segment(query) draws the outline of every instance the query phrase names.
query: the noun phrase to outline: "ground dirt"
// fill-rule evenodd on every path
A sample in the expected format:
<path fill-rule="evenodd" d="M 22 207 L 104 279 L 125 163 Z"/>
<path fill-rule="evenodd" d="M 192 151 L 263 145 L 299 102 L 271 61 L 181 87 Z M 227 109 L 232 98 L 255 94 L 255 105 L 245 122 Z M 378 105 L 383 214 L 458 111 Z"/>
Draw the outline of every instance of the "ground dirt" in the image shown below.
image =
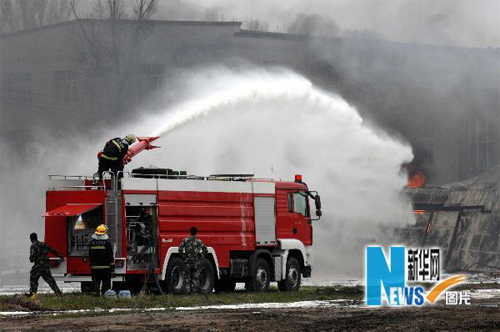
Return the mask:
<path fill-rule="evenodd" d="M 239 292 L 225 296 L 236 297 L 239 301 L 230 301 L 222 295 L 215 295 L 204 301 L 194 298 L 150 298 L 151 303 L 142 303 L 140 298 L 136 299 L 135 311 L 104 310 L 104 308 L 116 308 L 117 303 L 113 302 L 111 306 L 101 298 L 95 299 L 95 303 L 88 298 L 83 299 L 74 294 L 66 294 L 61 300 L 87 301 L 72 309 L 87 309 L 83 311 L 58 311 L 56 304 L 60 302 L 53 296 L 45 294 L 45 298 L 31 301 L 20 295 L 0 297 L 0 331 L 143 331 L 279 331 L 480 331 L 500 331 L 500 287 L 497 278 L 487 277 L 487 282 L 478 282 L 459 286 L 456 290 L 470 290 L 471 305 L 447 306 L 441 297 L 437 304 L 420 307 L 393 307 L 369 308 L 365 306 L 358 286 L 344 287 L 333 286 L 314 288 L 304 288 L 302 296 L 289 294 L 288 302 L 319 300 L 316 305 L 287 307 L 287 303 L 280 303 L 278 307 L 270 308 L 258 305 L 258 295 Z M 283 295 L 278 291 L 260 299 L 268 303 Z M 237 304 L 253 302 L 249 300 L 253 300 L 255 305 L 244 305 L 236 310 L 232 307 L 220 308 L 222 304 Z M 179 309 L 160 309 L 178 307 Z M 86 302 L 91 301 L 92 307 Z M 15 315 L 16 311 L 22 315 Z"/>
<path fill-rule="evenodd" d="M 500 330 L 500 307 L 478 306 L 436 306 L 420 308 L 395 308 L 337 307 L 309 308 L 220 310 L 141 312 L 110 315 L 72 317 L 44 315 L 38 316 L 1 318 L 0 323 L 0 331 L 145 331 L 311 331 L 390 331 L 399 330 L 422 331 L 443 330 L 448 331 L 467 330 L 491 331 Z"/>

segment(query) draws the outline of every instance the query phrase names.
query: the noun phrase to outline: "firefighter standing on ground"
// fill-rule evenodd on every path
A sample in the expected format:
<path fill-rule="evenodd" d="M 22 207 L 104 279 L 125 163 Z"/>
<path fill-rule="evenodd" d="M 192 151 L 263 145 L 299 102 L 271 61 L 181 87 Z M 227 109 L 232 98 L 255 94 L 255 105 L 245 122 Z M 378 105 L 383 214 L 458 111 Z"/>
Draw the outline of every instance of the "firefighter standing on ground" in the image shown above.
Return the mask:
<path fill-rule="evenodd" d="M 30 262 L 34 264 L 30 272 L 30 293 L 26 296 L 32 296 L 37 293 L 39 277 L 42 277 L 56 294 L 61 295 L 62 293 L 52 275 L 50 269 L 49 258 L 47 254 L 49 252 L 57 256 L 63 260 L 64 258 L 60 253 L 43 242 L 38 241 L 37 233 L 30 233 L 30 239 L 32 243 L 30 250 Z"/>
<path fill-rule="evenodd" d="M 190 232 L 191 236 L 187 238 L 183 239 L 179 247 L 179 251 L 184 261 L 185 265 L 184 273 L 183 273 L 185 284 L 187 294 L 199 292 L 199 274 L 198 267 L 201 262 L 205 257 L 207 253 L 207 248 L 200 239 L 196 237 L 197 231 L 197 227 L 191 227 Z"/>
<path fill-rule="evenodd" d="M 102 178 L 103 172 L 110 170 L 116 174 L 124 169 L 124 164 L 123 159 L 128 151 L 129 145 L 133 144 L 136 140 L 135 135 L 130 134 L 122 138 L 114 138 L 108 141 L 105 145 L 103 151 L 99 155 L 98 160 L 99 160 L 97 173 L 99 182 Z"/>
<path fill-rule="evenodd" d="M 113 251 L 112 246 L 108 239 L 107 230 L 106 225 L 99 225 L 96 230 L 89 245 L 89 257 L 91 270 L 92 280 L 98 292 L 102 282 L 101 294 L 103 294 L 111 288 L 111 278 L 115 268 Z"/>

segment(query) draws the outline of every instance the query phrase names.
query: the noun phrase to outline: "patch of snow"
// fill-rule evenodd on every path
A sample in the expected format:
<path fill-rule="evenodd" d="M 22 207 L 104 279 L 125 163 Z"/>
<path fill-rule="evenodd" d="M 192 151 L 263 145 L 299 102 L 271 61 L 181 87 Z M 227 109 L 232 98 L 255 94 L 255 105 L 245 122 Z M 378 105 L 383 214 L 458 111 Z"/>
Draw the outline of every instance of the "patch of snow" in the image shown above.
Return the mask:
<path fill-rule="evenodd" d="M 489 274 L 487 273 L 475 273 L 473 274 L 467 274 L 467 278 L 466 283 L 469 284 L 481 284 L 496 283 L 500 283 L 500 275 Z"/>
<path fill-rule="evenodd" d="M 33 312 L 23 311 L 15 311 L 1 312 L 0 310 L 0 316 L 13 316 L 28 315 L 33 314 Z"/>
<path fill-rule="evenodd" d="M 310 308 L 323 307 L 340 306 L 344 303 L 349 303 L 353 305 L 355 301 L 343 299 L 338 300 L 334 300 L 322 301 L 318 300 L 310 301 L 303 301 L 287 303 L 248 303 L 244 304 L 224 305 L 197 306 L 195 307 L 177 307 L 176 310 L 186 311 L 197 310 L 227 310 L 250 309 L 269 309 L 292 308 Z"/>
<path fill-rule="evenodd" d="M 304 286 L 316 286 L 323 287 L 340 286 L 344 287 L 363 286 L 364 284 L 364 280 L 355 278 L 347 278 L 343 279 L 331 278 L 318 278 L 316 279 L 303 279 L 302 284 Z"/>
<path fill-rule="evenodd" d="M 6 312 L 0 312 L 0 316 L 37 315 L 50 315 L 54 316 L 71 314 L 92 313 L 110 313 L 133 312 L 152 312 L 173 310 L 184 311 L 206 310 L 210 310 L 214 309 L 219 310 L 257 309 L 301 308 L 308 308 L 325 307 L 340 306 L 357 307 L 358 305 L 351 300 L 341 300 L 319 301 L 306 301 L 286 303 L 250 303 L 246 304 L 224 305 L 201 306 L 193 307 L 177 307 L 133 308 L 120 308 L 104 309 L 98 308 L 92 309 L 70 310 L 59 311 L 39 312 L 18 311 Z"/>
<path fill-rule="evenodd" d="M 0 295 L 10 295 L 23 294 L 27 292 L 29 292 L 29 286 L 8 286 L 0 288 Z M 73 286 L 67 285 L 62 285 L 59 283 L 58 285 L 62 292 L 65 293 L 80 292 L 80 287 Z M 52 293 L 53 291 L 48 286 L 44 285 L 40 287 L 39 286 L 38 293 Z"/>
<path fill-rule="evenodd" d="M 477 299 L 489 299 L 496 298 L 500 300 L 500 289 L 480 289 L 476 290 L 472 290 L 470 291 L 470 295 L 472 300 Z"/>

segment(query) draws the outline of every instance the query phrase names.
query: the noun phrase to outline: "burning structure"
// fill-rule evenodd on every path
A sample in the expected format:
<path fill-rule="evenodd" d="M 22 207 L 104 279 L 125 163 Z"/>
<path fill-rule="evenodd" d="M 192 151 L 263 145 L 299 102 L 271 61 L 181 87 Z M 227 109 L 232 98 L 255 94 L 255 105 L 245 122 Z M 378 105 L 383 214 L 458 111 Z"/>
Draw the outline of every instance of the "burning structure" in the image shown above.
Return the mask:
<path fill-rule="evenodd" d="M 409 180 L 409 185 L 406 191 L 412 200 L 417 221 L 415 225 L 399 230 L 399 235 L 408 245 L 434 247 L 439 247 L 443 250 L 442 267 L 449 271 L 488 271 L 500 269 L 500 167 L 497 166 L 481 175 L 462 182 L 444 186 L 437 186 L 422 187 L 418 185 L 419 178 L 415 176 Z"/>

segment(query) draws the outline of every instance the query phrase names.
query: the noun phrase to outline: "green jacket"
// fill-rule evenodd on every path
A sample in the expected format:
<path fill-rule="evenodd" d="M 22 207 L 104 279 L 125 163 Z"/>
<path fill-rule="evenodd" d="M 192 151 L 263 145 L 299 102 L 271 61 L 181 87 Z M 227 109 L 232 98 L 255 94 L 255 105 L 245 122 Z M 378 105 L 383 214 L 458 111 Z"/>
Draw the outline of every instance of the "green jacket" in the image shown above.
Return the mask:
<path fill-rule="evenodd" d="M 207 248 L 200 239 L 195 236 L 191 236 L 183 239 L 179 247 L 179 252 L 184 260 L 186 264 L 193 264 L 198 265 L 201 261 L 208 253 Z"/>
<path fill-rule="evenodd" d="M 33 263 L 35 267 L 50 267 L 48 253 L 49 252 L 61 258 L 65 258 L 61 254 L 54 249 L 43 242 L 36 241 L 31 244 L 30 250 L 30 262 Z"/>

